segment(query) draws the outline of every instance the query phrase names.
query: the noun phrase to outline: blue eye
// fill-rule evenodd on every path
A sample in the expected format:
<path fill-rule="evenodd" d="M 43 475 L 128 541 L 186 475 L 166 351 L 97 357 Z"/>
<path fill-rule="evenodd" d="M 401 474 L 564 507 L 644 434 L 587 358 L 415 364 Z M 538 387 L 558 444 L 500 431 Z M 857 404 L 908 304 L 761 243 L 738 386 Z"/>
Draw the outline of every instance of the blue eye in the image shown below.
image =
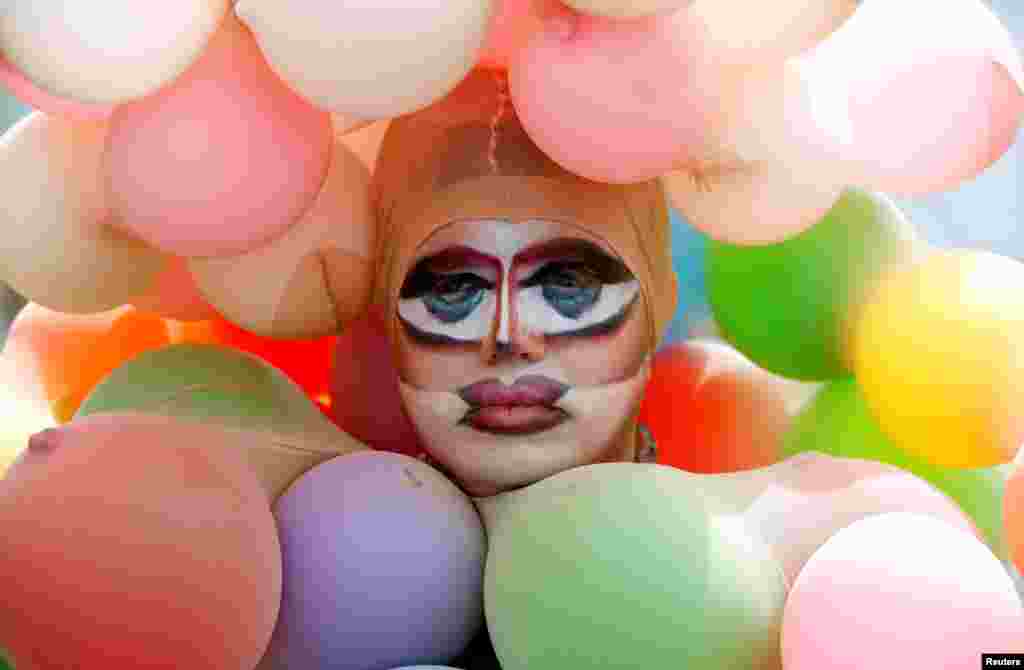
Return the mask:
<path fill-rule="evenodd" d="M 431 289 L 422 295 L 422 299 L 428 311 L 434 316 L 444 323 L 453 323 L 461 321 L 469 316 L 481 304 L 489 284 L 475 275 L 469 274 L 450 275 L 438 276 Z"/>
<path fill-rule="evenodd" d="M 531 283 L 541 283 L 543 297 L 553 308 L 566 318 L 577 319 L 596 304 L 601 297 L 602 281 L 584 268 L 580 268 L 564 265 L 552 265 L 542 270 L 539 277 L 531 279 Z"/>

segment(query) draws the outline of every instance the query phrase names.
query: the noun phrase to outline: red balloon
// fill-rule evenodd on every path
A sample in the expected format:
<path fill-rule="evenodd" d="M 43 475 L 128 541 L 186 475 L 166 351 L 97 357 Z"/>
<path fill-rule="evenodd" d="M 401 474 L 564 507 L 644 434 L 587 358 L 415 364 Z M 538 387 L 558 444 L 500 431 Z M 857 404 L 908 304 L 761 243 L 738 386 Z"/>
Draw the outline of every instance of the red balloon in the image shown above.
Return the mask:
<path fill-rule="evenodd" d="M 338 338 L 331 383 L 331 409 L 334 421 L 341 429 L 372 448 L 400 453 L 416 457 L 425 453 L 414 425 L 404 410 L 399 392 L 398 373 L 394 366 L 384 320 L 378 309 L 372 309 Z"/>
<path fill-rule="evenodd" d="M 659 463 L 698 473 L 717 473 L 738 471 L 767 466 L 778 461 L 781 438 L 790 421 L 784 395 L 772 376 L 726 345 L 712 342 L 692 341 L 669 346 L 655 355 L 651 375 L 641 407 L 640 419 L 649 429 L 657 444 L 657 459 Z"/>

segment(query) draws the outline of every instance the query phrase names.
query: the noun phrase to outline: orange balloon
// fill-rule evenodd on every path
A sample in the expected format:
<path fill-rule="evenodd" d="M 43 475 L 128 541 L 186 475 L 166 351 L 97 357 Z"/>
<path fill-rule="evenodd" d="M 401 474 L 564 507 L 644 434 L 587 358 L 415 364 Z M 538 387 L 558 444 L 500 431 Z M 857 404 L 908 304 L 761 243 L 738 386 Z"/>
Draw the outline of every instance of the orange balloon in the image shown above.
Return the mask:
<path fill-rule="evenodd" d="M 210 670 L 248 670 L 255 667 L 268 645 L 279 610 L 282 587 L 281 551 L 273 515 L 264 488 L 238 452 L 218 447 L 216 429 L 161 416 L 125 413 L 90 416 L 32 436 L 29 448 L 0 484 L 0 594 L 0 642 L 17 669 L 56 670 L 60 668 L 130 668 Z"/>
<path fill-rule="evenodd" d="M 330 376 L 337 336 L 329 336 L 313 339 L 278 339 L 259 336 L 243 329 L 222 317 L 207 321 L 172 324 L 172 338 L 173 343 L 212 344 L 234 348 L 259 357 L 285 374 L 303 389 L 310 398 L 316 402 L 325 413 L 329 403 Z"/>
<path fill-rule="evenodd" d="M 1020 467 L 1021 459 L 1019 456 L 1007 479 L 1002 501 L 1002 511 L 1005 536 L 1011 560 L 1019 572 L 1024 573 L 1024 470 Z"/>
<path fill-rule="evenodd" d="M 657 445 L 657 462 L 698 473 L 725 473 L 763 467 L 778 461 L 782 436 L 790 422 L 786 394 L 774 377 L 725 344 L 707 341 L 690 341 L 667 347 L 655 355 L 651 375 L 641 407 L 640 420 L 650 430 Z"/>
<path fill-rule="evenodd" d="M 26 368 L 36 370 L 47 401 L 55 419 L 62 423 L 69 421 L 92 388 L 119 365 L 139 354 L 171 344 L 165 320 L 159 316 L 128 306 L 92 315 L 74 315 L 53 311 L 35 303 L 28 303 L 12 324 L 5 352 Z"/>

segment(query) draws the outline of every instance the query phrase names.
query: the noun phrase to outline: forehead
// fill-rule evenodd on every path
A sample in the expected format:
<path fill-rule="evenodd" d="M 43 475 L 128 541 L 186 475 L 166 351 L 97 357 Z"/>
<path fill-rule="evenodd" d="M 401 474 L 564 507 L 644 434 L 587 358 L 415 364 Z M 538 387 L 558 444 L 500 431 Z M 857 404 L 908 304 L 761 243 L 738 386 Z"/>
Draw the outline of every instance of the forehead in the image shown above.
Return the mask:
<path fill-rule="evenodd" d="M 607 242 L 585 229 L 567 222 L 538 219 L 490 218 L 471 218 L 453 221 L 439 229 L 424 242 L 416 254 L 415 259 L 420 260 L 437 254 L 451 247 L 458 246 L 469 247 L 481 253 L 507 261 L 528 248 L 557 239 L 577 239 L 589 242 L 611 257 L 619 258 Z"/>

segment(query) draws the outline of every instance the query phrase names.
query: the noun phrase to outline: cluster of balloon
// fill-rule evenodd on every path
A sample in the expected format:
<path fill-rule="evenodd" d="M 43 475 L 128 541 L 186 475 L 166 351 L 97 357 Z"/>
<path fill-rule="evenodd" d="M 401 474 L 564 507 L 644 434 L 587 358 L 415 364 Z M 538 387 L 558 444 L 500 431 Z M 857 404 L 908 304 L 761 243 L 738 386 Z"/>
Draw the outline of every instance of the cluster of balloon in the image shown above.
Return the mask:
<path fill-rule="evenodd" d="M 834 669 L 841 670 L 869 667 L 899 667 L 905 664 L 955 668 L 976 667 L 983 652 L 997 649 L 1007 654 L 1024 652 L 1024 610 L 1012 580 L 991 552 L 963 530 L 927 516 L 902 511 L 864 518 L 839 531 L 809 558 L 786 600 L 781 637 L 783 665 L 788 670 Z M 879 631 L 899 631 L 899 634 L 880 635 Z"/>
<path fill-rule="evenodd" d="M 330 416 L 340 428 L 358 440 L 377 449 L 415 456 L 425 453 L 421 440 L 402 403 L 398 382 L 399 376 L 395 369 L 383 314 L 375 307 L 348 328 L 338 339 L 334 355 L 330 381 L 331 397 Z"/>
<path fill-rule="evenodd" d="M 268 645 L 281 603 L 282 571 L 278 534 L 264 488 L 239 453 L 208 444 L 205 426 L 153 415 L 126 413 L 90 416 L 34 435 L 25 451 L 0 484 L 0 574 L 0 643 L 16 668 L 122 667 L 179 668 L 253 668 Z"/>
<path fill-rule="evenodd" d="M 294 668 L 334 668 L 358 670 L 395 667 L 403 664 L 447 662 L 459 654 L 483 625 L 483 576 L 487 541 L 482 522 L 471 500 L 437 470 L 407 455 L 368 451 L 335 458 L 304 473 L 278 500 L 274 509 L 280 532 L 284 565 L 284 588 L 281 612 L 268 650 L 259 667 L 263 670 Z"/>
<path fill-rule="evenodd" d="M 770 548 L 735 515 L 717 514 L 718 506 L 694 484 L 699 476 L 653 464 L 609 463 L 571 469 L 521 490 L 500 496 L 482 509 L 489 540 L 484 593 L 487 624 L 501 665 L 505 670 L 609 667 L 766 668 L 779 666 L 779 628 L 786 591 L 785 577 Z"/>
<path fill-rule="evenodd" d="M 96 314 L 80 315 L 57 312 L 35 303 L 28 303 L 13 322 L 4 353 L 23 366 L 22 379 L 28 384 L 27 378 L 32 370 L 37 374 L 53 416 L 59 423 L 70 420 L 85 397 L 97 383 L 122 363 L 144 352 L 171 344 L 166 322 L 161 317 L 126 306 Z"/>
<path fill-rule="evenodd" d="M 856 520 L 887 512 L 910 511 L 940 519 L 975 536 L 975 527 L 954 501 L 927 482 L 897 467 L 869 460 L 838 458 L 816 453 L 808 453 L 792 457 L 760 470 L 711 475 L 697 481 L 711 495 L 723 500 L 725 513 L 739 514 L 748 527 L 771 547 L 790 585 L 794 583 L 810 556 L 835 533 Z"/>
<path fill-rule="evenodd" d="M 297 385 L 277 369 L 256 357 L 240 351 L 220 346 L 180 344 L 146 352 L 119 366 L 90 392 L 76 414 L 75 421 L 93 415 L 129 411 L 166 416 L 186 422 L 201 422 L 207 432 L 205 444 L 220 444 L 239 449 L 257 473 L 270 499 L 276 499 L 287 486 L 306 470 L 335 456 L 365 449 L 363 445 L 341 431 L 322 414 Z"/>
<path fill-rule="evenodd" d="M 809 452 L 818 452 L 841 458 L 866 459 L 895 466 L 925 480 L 954 500 L 970 518 L 995 554 L 1004 560 L 1008 558 L 1007 544 L 1003 529 L 1001 508 L 1010 468 L 1008 464 L 982 468 L 964 468 L 936 465 L 929 459 L 900 447 L 884 433 L 866 403 L 855 377 L 833 381 L 823 388 L 796 418 L 782 441 L 782 458 Z"/>
<path fill-rule="evenodd" d="M 330 369 L 338 340 L 338 336 L 325 336 L 317 338 L 287 339 L 264 337 L 251 332 L 220 316 L 208 320 L 178 323 L 172 325 L 171 341 L 176 344 L 208 344 L 235 349 L 259 357 L 282 372 L 298 385 L 310 399 L 318 403 L 326 410 L 331 405 L 330 386 Z"/>
<path fill-rule="evenodd" d="M 736 245 L 712 240 L 707 257 L 708 293 L 716 321 L 726 340 L 760 366 L 784 377 L 811 381 L 826 380 L 851 374 L 848 351 L 849 322 L 877 278 L 889 266 L 907 261 L 921 246 L 911 226 L 893 202 L 881 194 L 849 188 L 823 218 L 811 228 L 784 241 L 766 245 Z"/>
<path fill-rule="evenodd" d="M 650 430 L 657 445 L 657 462 L 693 472 L 709 473 L 728 472 L 762 467 L 778 461 L 782 438 L 789 426 L 794 409 L 809 392 L 806 385 L 773 375 L 760 368 L 727 344 L 708 340 L 695 339 L 670 345 L 656 353 L 640 410 L 640 422 Z"/>
<path fill-rule="evenodd" d="M 1020 418 L 1022 388 L 1018 381 L 1024 372 L 1021 344 L 1024 339 L 1024 265 L 1013 259 L 982 251 L 952 250 L 931 253 L 911 265 L 894 268 L 881 279 L 856 317 L 852 338 L 852 366 L 864 398 L 885 434 L 901 447 L 934 464 L 959 468 L 986 467 L 1011 462 L 1024 438 L 1024 423 Z"/>

